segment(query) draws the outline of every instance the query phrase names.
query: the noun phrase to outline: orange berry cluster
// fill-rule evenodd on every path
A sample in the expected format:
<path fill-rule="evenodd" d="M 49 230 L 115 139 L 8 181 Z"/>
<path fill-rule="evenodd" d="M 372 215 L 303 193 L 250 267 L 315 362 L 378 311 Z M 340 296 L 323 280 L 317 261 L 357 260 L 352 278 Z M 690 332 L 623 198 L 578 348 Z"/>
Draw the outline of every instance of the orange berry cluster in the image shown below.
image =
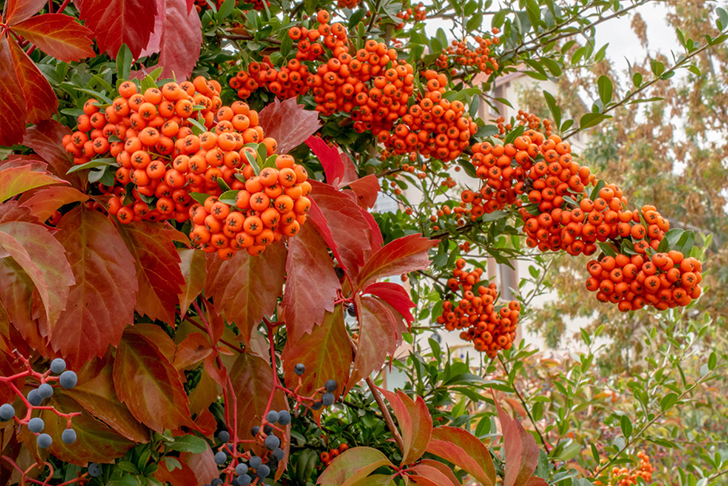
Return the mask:
<path fill-rule="evenodd" d="M 552 133 L 552 128 L 550 120 L 544 118 L 543 120 L 535 115 L 519 110 L 516 117 L 517 125 L 521 125 L 534 130 L 538 130 L 541 128 L 546 137 L 549 137 Z M 495 138 L 503 138 L 506 132 L 512 130 L 513 127 L 510 123 L 506 124 L 504 116 L 496 119 L 497 127 L 500 135 Z"/>
<path fill-rule="evenodd" d="M 349 446 L 345 443 L 341 443 L 338 448 L 334 448 L 328 451 L 321 452 L 319 458 L 323 462 L 325 467 L 328 467 L 332 461 L 342 453 L 348 450 Z"/>
<path fill-rule="evenodd" d="M 424 21 L 426 18 L 426 10 L 424 4 L 420 1 L 415 8 L 409 7 L 401 11 L 397 14 L 397 18 L 402 19 L 401 23 L 397 24 L 396 30 L 400 30 L 404 28 L 405 22 L 411 19 L 415 21 Z"/>
<path fill-rule="evenodd" d="M 450 46 L 445 49 L 436 61 L 436 65 L 443 70 L 450 65 L 451 59 L 453 64 L 463 66 L 474 66 L 480 71 L 488 75 L 498 69 L 498 64 L 495 57 L 490 56 L 491 50 L 491 45 L 500 43 L 498 37 L 484 39 L 480 36 L 476 36 L 475 40 L 479 46 L 472 50 L 466 41 L 453 40 Z"/>
<path fill-rule="evenodd" d="M 384 144 L 387 149 L 396 154 L 418 153 L 423 156 L 436 158 L 446 162 L 456 159 L 469 144 L 469 140 L 477 131 L 478 127 L 469 115 L 465 114 L 465 105 L 458 100 L 451 102 L 443 98 L 448 82 L 447 76 L 428 69 L 423 74 L 426 80 L 427 93 L 416 103 L 411 105 L 399 124 L 390 132 L 385 130 L 373 131 L 380 143 Z"/>
<path fill-rule="evenodd" d="M 230 87 L 236 90 L 239 98 L 247 99 L 251 93 L 260 87 L 265 87 L 281 99 L 285 99 L 307 93 L 309 88 L 305 81 L 310 74 L 307 66 L 297 58 L 289 60 L 287 64 L 278 70 L 273 67 L 268 56 L 261 63 L 253 62 L 248 66 L 248 71 L 239 71 L 229 82 Z"/>
<path fill-rule="evenodd" d="M 213 196 L 208 197 L 203 204 L 194 204 L 189 211 L 193 226 L 190 237 L 193 242 L 209 252 L 216 251 L 221 258 L 230 259 L 237 251 L 245 250 L 252 255 L 260 255 L 268 245 L 280 240 L 282 236 L 291 237 L 295 236 L 304 222 L 311 203 L 306 196 L 312 191 L 305 168 L 294 163 L 294 159 L 288 155 L 278 155 L 275 160 L 276 167 L 265 167 L 256 177 L 251 166 L 247 165 L 242 171 L 245 181 L 235 180 L 230 186 L 236 192 L 234 204 L 228 204 Z"/>
<path fill-rule="evenodd" d="M 609 486 L 631 486 L 639 484 L 637 479 L 641 478 L 646 483 L 651 483 L 654 467 L 651 465 L 649 456 L 640 451 L 637 455 L 640 460 L 640 464 L 638 466 L 631 470 L 625 467 L 614 467 L 611 471 L 609 482 Z M 596 482 L 597 486 L 602 483 Z"/>
<path fill-rule="evenodd" d="M 337 4 L 339 8 L 343 8 L 356 9 L 356 8 L 361 2 L 361 0 L 337 0 Z"/>
<path fill-rule="evenodd" d="M 453 277 L 448 280 L 448 287 L 453 292 L 462 292 L 462 298 L 457 302 L 448 300 L 443 303 L 443 314 L 437 318 L 437 322 L 444 325 L 447 330 L 462 329 L 460 336 L 463 340 L 472 341 L 476 350 L 485 353 L 491 358 L 496 356 L 498 350 L 511 348 L 516 336 L 516 327 L 520 314 L 520 304 L 515 300 L 497 309 L 497 292 L 495 283 L 487 285 L 477 285 L 480 281 L 483 271 L 480 267 L 470 272 L 464 270 L 466 262 L 462 259 L 458 259 L 453 273 Z"/>

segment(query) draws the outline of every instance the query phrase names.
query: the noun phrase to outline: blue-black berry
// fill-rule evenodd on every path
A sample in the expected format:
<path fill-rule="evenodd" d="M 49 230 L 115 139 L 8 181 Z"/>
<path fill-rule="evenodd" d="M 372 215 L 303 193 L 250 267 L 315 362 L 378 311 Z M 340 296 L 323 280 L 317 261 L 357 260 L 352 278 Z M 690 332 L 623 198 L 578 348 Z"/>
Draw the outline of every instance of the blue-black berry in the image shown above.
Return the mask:
<path fill-rule="evenodd" d="M 278 412 L 272 410 L 270 411 L 269 411 L 266 417 L 269 423 L 274 423 L 278 422 L 279 415 Z"/>
<path fill-rule="evenodd" d="M 268 449 L 272 451 L 279 447 L 280 443 L 280 439 L 274 435 L 270 435 L 264 440 L 265 445 Z"/>
<path fill-rule="evenodd" d="M 0 420 L 3 421 L 7 421 L 11 419 L 15 416 L 15 411 L 12 405 L 7 403 L 0 406 Z"/>
<path fill-rule="evenodd" d="M 327 407 L 332 405 L 335 401 L 335 397 L 332 393 L 328 392 L 322 396 L 322 401 L 323 405 Z"/>
<path fill-rule="evenodd" d="M 88 470 L 89 476 L 93 477 L 97 477 L 101 475 L 102 471 L 102 469 L 100 465 L 96 463 L 89 463 L 88 468 Z"/>
<path fill-rule="evenodd" d="M 62 434 L 62 441 L 66 444 L 72 444 L 76 441 L 77 437 L 75 430 L 68 428 L 70 429 L 65 429 Z"/>
<path fill-rule="evenodd" d="M 41 448 L 47 448 L 51 446 L 53 441 L 52 440 L 51 436 L 45 433 L 41 433 L 37 438 L 37 445 Z"/>
<path fill-rule="evenodd" d="M 215 454 L 214 459 L 215 463 L 219 465 L 220 465 L 224 464 L 227 460 L 227 456 L 225 452 L 224 451 L 220 451 Z"/>
<path fill-rule="evenodd" d="M 218 439 L 223 443 L 227 443 L 230 439 L 230 435 L 228 431 L 227 430 L 223 430 L 218 433 Z"/>
<path fill-rule="evenodd" d="M 273 428 L 271 425 L 267 424 L 263 427 L 263 433 L 264 431 L 265 435 L 269 435 L 273 432 Z"/>
<path fill-rule="evenodd" d="M 252 456 L 249 460 L 248 462 L 250 467 L 255 469 L 262 465 L 262 459 L 258 456 Z"/>
<path fill-rule="evenodd" d="M 61 358 L 57 358 L 52 361 L 50 366 L 51 372 L 55 374 L 59 374 L 66 370 L 66 364 L 64 360 Z"/>
<path fill-rule="evenodd" d="M 212 480 L 211 485 L 212 486 L 221 486 L 223 483 L 222 479 L 216 478 Z"/>
<path fill-rule="evenodd" d="M 317 411 L 321 409 L 323 405 L 321 401 L 317 401 L 311 406 L 312 410 Z"/>
<path fill-rule="evenodd" d="M 279 461 L 283 459 L 285 455 L 285 451 L 283 449 L 279 448 L 278 448 L 274 450 L 272 454 L 273 458 L 274 458 Z"/>
<path fill-rule="evenodd" d="M 54 391 L 53 392 L 53 388 L 50 384 L 46 383 L 44 383 L 39 386 L 37 390 L 40 397 L 44 399 L 49 398 L 53 395 Z"/>
<path fill-rule="evenodd" d="M 337 382 L 335 380 L 331 379 L 332 380 L 328 380 L 325 384 L 325 388 L 327 392 L 332 392 L 336 390 L 338 386 Z"/>
<path fill-rule="evenodd" d="M 39 433 L 43 431 L 44 427 L 44 422 L 41 418 L 37 417 L 30 419 L 28 423 L 28 428 L 31 432 L 35 433 Z"/>
<path fill-rule="evenodd" d="M 251 435 L 256 436 L 257 436 L 260 431 L 260 426 L 253 426 L 251 429 Z"/>
<path fill-rule="evenodd" d="M 240 463 L 236 466 L 235 470 L 236 474 L 240 476 L 247 473 L 248 469 L 247 465 L 243 463 Z"/>
<path fill-rule="evenodd" d="M 240 486 L 248 486 L 251 482 L 252 480 L 250 476 L 246 474 L 239 476 L 236 480 Z"/>
<path fill-rule="evenodd" d="M 70 389 L 76 386 L 78 379 L 76 373 L 72 371 L 68 370 L 63 372 L 60 376 L 60 382 L 61 386 L 67 389 Z"/>
<path fill-rule="evenodd" d="M 261 466 L 257 468 L 257 472 L 258 476 L 262 479 L 265 479 L 270 473 L 270 468 L 266 465 L 261 465 Z"/>
<path fill-rule="evenodd" d="M 38 406 L 42 405 L 43 401 L 43 398 L 41 397 L 36 389 L 29 391 L 27 398 L 29 403 L 33 406 Z"/>
<path fill-rule="evenodd" d="M 291 423 L 291 415 L 288 411 L 284 410 L 283 410 L 279 412 L 278 413 L 278 423 L 281 425 L 287 425 Z"/>
<path fill-rule="evenodd" d="M 295 364 L 294 373 L 299 376 L 305 373 L 305 365 L 301 363 Z"/>
<path fill-rule="evenodd" d="M 347 308 L 347 312 L 351 317 L 355 317 L 357 316 L 355 307 L 352 305 Z"/>

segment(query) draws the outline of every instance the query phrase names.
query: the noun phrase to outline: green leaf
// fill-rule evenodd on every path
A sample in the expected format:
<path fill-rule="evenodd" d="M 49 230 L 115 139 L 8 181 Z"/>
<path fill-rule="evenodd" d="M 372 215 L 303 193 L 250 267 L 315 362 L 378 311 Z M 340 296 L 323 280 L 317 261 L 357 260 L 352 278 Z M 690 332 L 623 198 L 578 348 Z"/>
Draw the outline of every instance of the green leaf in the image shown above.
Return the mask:
<path fill-rule="evenodd" d="M 474 136 L 475 138 L 480 139 L 489 137 L 495 135 L 499 133 L 499 131 L 496 125 L 487 125 L 480 127 Z"/>
<path fill-rule="evenodd" d="M 200 204 L 204 205 L 205 202 L 210 195 L 208 194 L 203 193 L 191 192 L 190 195 L 194 200 Z"/>
<path fill-rule="evenodd" d="M 557 104 L 555 99 L 552 94 L 545 90 L 543 90 L 543 94 L 548 106 L 553 118 L 554 123 L 558 128 L 561 124 L 561 112 L 560 108 Z"/>
<path fill-rule="evenodd" d="M 98 99 L 108 105 L 111 105 L 113 102 L 110 98 L 103 94 L 99 92 L 89 89 L 77 87 L 75 87 L 76 90 L 90 95 Z"/>
<path fill-rule="evenodd" d="M 580 125 L 580 129 L 584 129 L 593 127 L 597 125 L 607 118 L 611 118 L 610 116 L 600 113 L 587 113 L 581 117 L 579 124 Z"/>
<path fill-rule="evenodd" d="M 540 60 L 545 66 L 555 77 L 559 77 L 562 75 L 562 71 L 561 67 L 559 63 L 551 59 L 545 57 Z"/>
<path fill-rule="evenodd" d="M 117 76 L 120 81 L 128 80 L 130 76 L 131 67 L 133 60 L 133 56 L 130 49 L 126 44 L 122 44 L 118 51 L 116 59 L 117 69 Z"/>
<path fill-rule="evenodd" d="M 193 132 L 198 136 L 203 133 L 207 131 L 206 127 L 196 119 L 190 117 L 190 118 L 186 119 L 191 123 Z"/>
<path fill-rule="evenodd" d="M 180 437 L 176 437 L 173 442 L 167 442 L 167 449 L 181 452 L 196 453 L 198 454 L 207 451 L 207 443 L 201 438 L 191 435 L 185 435 Z"/>
<path fill-rule="evenodd" d="M 631 435 L 633 430 L 633 426 L 630 418 L 626 415 L 622 415 L 620 419 L 620 424 L 623 435 L 628 439 Z"/>
<path fill-rule="evenodd" d="M 504 141 L 504 144 L 509 144 L 514 142 L 516 138 L 517 138 L 522 135 L 525 129 L 525 125 L 519 125 L 511 131 L 506 137 Z"/>
<path fill-rule="evenodd" d="M 156 88 L 157 86 L 156 81 L 151 75 L 147 75 L 146 77 L 142 79 L 141 84 L 141 91 L 142 93 L 151 88 Z"/>
<path fill-rule="evenodd" d="M 665 71 L 665 67 L 663 63 L 659 61 L 655 60 L 651 60 L 650 63 L 651 69 L 653 73 L 655 76 L 659 76 Z"/>
<path fill-rule="evenodd" d="M 708 367 L 711 371 L 714 370 L 717 364 L 717 356 L 714 350 L 709 356 L 708 363 Z"/>
<path fill-rule="evenodd" d="M 236 198 L 239 191 L 237 190 L 228 190 L 220 195 L 219 200 L 224 203 L 229 205 L 234 206 L 236 202 Z"/>
<path fill-rule="evenodd" d="M 605 106 L 611 101 L 613 92 L 613 87 L 612 82 L 607 76 L 603 75 L 598 78 L 598 90 L 600 98 L 602 102 Z"/>
<path fill-rule="evenodd" d="M 498 28 L 502 27 L 506 17 L 507 12 L 509 11 L 507 9 L 503 9 L 494 14 L 494 15 L 491 22 L 491 26 L 494 27 Z"/>
<path fill-rule="evenodd" d="M 236 5 L 237 0 L 225 0 L 218 11 L 215 15 L 216 21 L 220 22 L 227 18 L 233 11 Z"/>
<path fill-rule="evenodd" d="M 72 166 L 67 172 L 67 174 L 73 173 L 81 170 L 94 168 L 98 167 L 113 166 L 118 166 L 117 160 L 114 158 L 101 158 L 92 160 L 84 164 Z"/>
<path fill-rule="evenodd" d="M 603 242 L 599 242 L 599 247 L 601 250 L 605 255 L 615 257 L 616 253 L 612 247 L 607 243 Z"/>
<path fill-rule="evenodd" d="M 666 411 L 676 404 L 678 400 L 678 395 L 675 393 L 669 393 L 663 397 L 660 402 L 660 407 L 662 412 Z"/>
<path fill-rule="evenodd" d="M 598 196 L 600 190 L 605 187 L 606 184 L 604 180 L 599 180 L 597 183 L 590 196 L 590 199 L 594 200 L 599 197 Z"/>
<path fill-rule="evenodd" d="M 469 31 L 475 31 L 479 29 L 481 27 L 483 19 L 483 15 L 481 14 L 477 14 L 475 15 L 474 15 L 467 21 L 466 28 Z"/>

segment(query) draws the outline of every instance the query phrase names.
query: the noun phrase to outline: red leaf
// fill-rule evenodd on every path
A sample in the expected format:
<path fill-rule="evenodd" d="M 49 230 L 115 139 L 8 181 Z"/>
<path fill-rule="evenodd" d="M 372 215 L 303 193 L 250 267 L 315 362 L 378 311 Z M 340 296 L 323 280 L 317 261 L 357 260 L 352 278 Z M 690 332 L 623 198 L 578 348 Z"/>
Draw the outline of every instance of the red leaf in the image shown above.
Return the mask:
<path fill-rule="evenodd" d="M 270 396 L 274 386 L 273 370 L 267 361 L 263 358 L 247 352 L 238 355 L 230 371 L 230 379 L 237 398 L 238 433 L 242 437 L 250 433 L 251 428 L 256 425 L 260 425 L 265 414 Z M 274 393 L 270 410 L 288 410 L 288 402 L 284 393 L 279 390 Z M 288 451 L 290 443 L 290 425 L 285 427 L 286 439 L 285 458 L 279 465 L 276 475 L 276 479 L 280 478 L 286 468 L 289 455 Z M 262 455 L 266 452 L 262 446 L 256 443 L 252 450 L 258 455 Z"/>
<path fill-rule="evenodd" d="M 167 458 L 160 460 L 158 469 L 153 476 L 164 484 L 173 484 L 176 486 L 198 486 L 199 483 L 194 472 L 187 463 L 180 461 L 180 467 L 175 467 L 171 472 L 167 467 Z M 169 459 L 178 460 L 173 457 L 169 457 Z"/>
<path fill-rule="evenodd" d="M 367 377 L 375 370 L 380 369 L 386 360 L 387 355 L 393 354 L 396 348 L 396 323 L 390 310 L 376 298 L 367 296 L 363 297 L 355 296 L 356 307 L 360 325 L 359 334 L 358 350 L 355 359 L 350 382 L 350 388 L 361 380 Z"/>
<path fill-rule="evenodd" d="M 10 322 L 24 340 L 34 349 L 45 349 L 45 339 L 41 336 L 39 328 L 33 314 L 34 284 L 28 275 L 13 258 L 1 258 L 0 263 L 0 301 L 6 312 Z"/>
<path fill-rule="evenodd" d="M 181 248 L 177 250 L 180 260 L 180 268 L 185 282 L 179 295 L 180 315 L 184 316 L 192 302 L 200 294 L 204 287 L 206 276 L 206 254 L 202 250 L 188 249 Z"/>
<path fill-rule="evenodd" d="M 178 296 L 185 282 L 180 267 L 180 259 L 167 223 L 135 222 L 127 225 L 118 225 L 117 229 L 124 240 L 133 258 L 138 284 L 138 290 L 135 309 L 139 314 L 146 315 L 152 319 L 159 319 L 174 327 L 175 321 L 176 306 L 179 301 Z"/>
<path fill-rule="evenodd" d="M 147 0 L 75 0 L 74 3 L 79 10 L 80 18 L 85 21 L 85 25 L 93 31 L 100 50 L 107 53 L 114 59 L 122 44 L 128 45 L 134 57 L 138 58 L 142 50 L 147 44 L 154 29 L 158 8 L 156 2 Z"/>
<path fill-rule="evenodd" d="M 57 210 L 64 205 L 76 202 L 86 202 L 89 198 L 87 195 L 70 186 L 53 186 L 35 192 L 28 198 L 23 201 L 22 205 L 28 208 L 35 217 L 40 221 L 44 222 Z"/>
<path fill-rule="evenodd" d="M 25 97 L 27 114 L 27 121 L 31 123 L 37 123 L 43 120 L 49 119 L 58 109 L 58 100 L 49 82 L 34 63 L 17 43 L 12 38 L 9 42 L 10 49 L 14 64 L 17 77 Z"/>
<path fill-rule="evenodd" d="M 444 476 L 440 478 L 439 486 L 461 486 L 460 482 L 453 472 L 448 466 L 441 462 L 429 459 L 424 459 L 419 462 L 418 465 L 410 469 L 411 470 L 422 467 L 431 468 L 424 471 L 431 473 L 431 469 L 435 469 Z M 422 469 L 418 470 L 422 472 Z"/>
<path fill-rule="evenodd" d="M 303 225 L 296 237 L 289 240 L 289 249 L 286 264 L 287 277 L 282 305 L 285 316 L 286 327 L 290 340 L 296 341 L 306 333 L 310 333 L 314 326 L 322 322 L 326 311 L 333 312 L 336 293 L 340 286 L 339 281 L 334 270 L 333 262 L 327 250 L 326 245 L 322 238 L 311 225 Z"/>
<path fill-rule="evenodd" d="M 24 192 L 35 188 L 53 184 L 66 183 L 44 171 L 35 171 L 31 165 L 22 165 L 24 166 L 6 168 L 0 167 L 0 202 Z"/>
<path fill-rule="evenodd" d="M 114 388 L 113 377 L 113 360 L 106 358 L 94 358 L 77 371 L 79 382 L 73 389 L 63 391 L 64 394 L 69 396 L 81 405 L 88 412 L 126 438 L 137 443 L 147 443 L 149 439 L 149 430 L 136 419 L 125 405 L 121 403 Z"/>
<path fill-rule="evenodd" d="M 504 486 L 521 486 L 526 484 L 533 475 L 538 463 L 539 449 L 532 435 L 527 432 L 518 421 L 509 416 L 501 407 L 494 395 L 494 399 L 503 434 L 503 447 L 505 447 L 505 469 Z"/>
<path fill-rule="evenodd" d="M 432 435 L 432 418 L 424 401 L 421 397 L 417 396 L 415 402 L 398 389 L 396 394 L 385 389 L 379 388 L 380 392 L 387 398 L 395 413 L 403 439 L 404 447 L 402 465 L 410 464 L 418 460 L 426 451 Z"/>
<path fill-rule="evenodd" d="M 188 465 L 193 472 L 198 484 L 211 483 L 213 479 L 220 477 L 220 472 L 214 460 L 214 454 L 208 445 L 208 449 L 205 452 L 193 454 L 189 453 L 184 453 L 180 454 L 180 461 Z"/>
<path fill-rule="evenodd" d="M 206 358 L 212 354 L 213 350 L 208 337 L 200 332 L 193 332 L 186 337 L 178 346 L 174 358 L 174 365 L 177 370 L 182 370 L 195 367 Z"/>
<path fill-rule="evenodd" d="M 381 234 L 375 222 L 373 228 L 368 218 L 372 216 L 360 207 L 352 197 L 336 189 L 332 186 L 311 180 L 313 189 L 311 197 L 321 211 L 320 216 L 315 210 L 311 215 L 311 222 L 327 242 L 337 258 L 349 275 L 356 275 L 375 250 L 379 249 L 382 241 Z M 327 239 L 326 232 L 330 232 L 332 242 Z"/>
<path fill-rule="evenodd" d="M 360 288 L 380 278 L 397 275 L 427 268 L 431 262 L 428 255 L 429 249 L 438 244 L 438 240 L 431 240 L 423 237 L 419 234 L 412 234 L 395 240 L 380 249 L 369 259 L 357 278 Z"/>
<path fill-rule="evenodd" d="M 467 431 L 456 427 L 445 426 L 433 429 L 430 443 L 426 451 L 438 456 L 458 466 L 485 486 L 495 486 L 496 476 L 495 468 L 490 453 L 487 448 L 482 442 Z"/>
<path fill-rule="evenodd" d="M 5 22 L 11 25 L 21 22 L 29 18 L 42 9 L 46 2 L 45 0 L 7 0 L 7 8 L 6 12 L 2 12 L 5 14 Z"/>
<path fill-rule="evenodd" d="M 125 403 L 135 418 L 157 432 L 163 433 L 165 429 L 178 430 L 183 426 L 195 428 L 188 407 L 188 399 L 185 393 L 179 373 L 154 343 L 131 326 L 125 331 L 117 349 L 113 375 L 116 392 L 120 400 Z"/>
<path fill-rule="evenodd" d="M 306 143 L 314 154 L 319 160 L 324 170 L 326 177 L 326 182 L 330 185 L 336 187 L 340 187 L 349 183 L 357 179 L 357 175 L 355 166 L 347 156 L 341 154 L 338 147 L 331 147 L 321 138 L 312 136 L 305 140 Z"/>
<path fill-rule="evenodd" d="M 347 333 L 343 312 L 343 306 L 339 303 L 333 313 L 326 313 L 322 323 L 314 327 L 311 334 L 306 334 L 298 339 L 288 339 L 281 355 L 286 382 L 292 390 L 298 385 L 299 377 L 293 372 L 297 363 L 305 364 L 306 372 L 300 377 L 302 386 L 298 393 L 305 396 L 310 396 L 316 388 L 323 387 L 326 381 L 330 379 L 336 380 L 339 386 L 334 394 L 338 397 L 347 385 L 352 357 L 352 352 Z"/>
<path fill-rule="evenodd" d="M 359 204 L 367 208 L 372 208 L 375 204 L 378 197 L 378 194 L 381 189 L 378 179 L 373 173 L 364 177 L 348 183 L 348 185 L 356 195 Z"/>
<path fill-rule="evenodd" d="M 45 14 L 31 18 L 19 24 L 13 26 L 12 31 L 22 36 L 48 55 L 65 62 L 77 61 L 84 58 L 96 55 L 92 48 L 93 41 L 92 37 L 93 32 L 80 24 L 71 16 L 60 14 Z"/>
<path fill-rule="evenodd" d="M 23 221 L 38 224 L 43 224 L 37 217 L 32 214 L 30 209 L 21 204 L 16 200 L 10 200 L 0 205 L 0 224 L 3 223 L 13 221 Z"/>
<path fill-rule="evenodd" d="M 8 222 L 0 226 L 0 244 L 16 261 L 31 278 L 43 302 L 48 322 L 51 326 L 55 324 L 61 313 L 66 307 L 70 287 L 74 284 L 74 277 L 69 264 L 65 257 L 65 251 L 63 247 L 44 226 L 26 222 Z M 47 334 L 49 329 L 45 328 L 43 334 Z"/>
<path fill-rule="evenodd" d="M 177 348 L 176 344 L 163 328 L 157 325 L 149 323 L 136 323 L 133 329 L 144 337 L 158 349 L 170 363 L 173 363 Z"/>
<path fill-rule="evenodd" d="M 162 17 L 161 32 L 154 32 L 153 36 L 159 35 L 159 61 L 158 66 L 163 68 L 160 78 L 175 78 L 179 82 L 189 77 L 199 58 L 202 41 L 202 34 L 200 18 L 196 10 L 190 11 L 187 7 L 185 0 L 159 0 L 158 11 Z"/>
<path fill-rule="evenodd" d="M 532 476 L 525 485 L 526 486 L 548 486 L 548 482 L 541 478 L 540 477 Z"/>
<path fill-rule="evenodd" d="M 124 456 L 127 451 L 136 444 L 122 436 L 84 410 L 77 402 L 64 394 L 57 394 L 48 405 L 53 405 L 60 411 L 67 413 L 81 411 L 81 416 L 73 417 L 72 426 L 78 437 L 73 444 L 65 444 L 60 438 L 62 433 L 67 427 L 67 419 L 59 417 L 54 413 L 48 410 L 43 410 L 40 415 L 45 424 L 44 432 L 49 434 L 54 440 L 49 450 L 52 454 L 62 461 L 81 466 L 87 466 L 88 462 L 107 463 L 113 463 L 116 458 Z M 35 443 L 35 437 L 32 438 Z"/>
<path fill-rule="evenodd" d="M 0 36 L 0 113 L 4 113 L 0 118 L 0 145 L 12 146 L 22 141 L 25 132 L 28 116 L 25 97 L 22 87 L 16 73 L 10 45 L 8 39 L 4 36 Z M 10 43 L 16 44 L 14 40 L 10 38 Z M 0 202 L 5 198 L 0 197 Z"/>
<path fill-rule="evenodd" d="M 387 466 L 394 467 L 390 460 L 380 451 L 376 449 L 367 447 L 354 447 L 337 456 L 318 478 L 317 484 L 324 486 L 341 486 L 353 484 L 365 478 L 372 472 L 380 467 Z"/>
<path fill-rule="evenodd" d="M 414 318 L 409 309 L 413 308 L 416 306 L 412 301 L 407 291 L 401 285 L 390 282 L 378 282 L 368 286 L 362 290 L 362 294 L 369 294 L 377 296 L 386 302 L 393 308 L 410 324 L 414 322 Z"/>
<path fill-rule="evenodd" d="M 304 142 L 320 128 L 318 112 L 304 109 L 303 105 L 297 104 L 297 98 L 289 98 L 282 102 L 275 98 L 274 102 L 266 106 L 259 114 L 259 124 L 263 129 L 267 137 L 273 137 L 278 143 L 277 153 L 286 154 Z"/>
<path fill-rule="evenodd" d="M 82 205 L 64 215 L 58 226 L 56 237 L 65 248 L 76 282 L 70 291 L 67 307 L 52 330 L 50 339 L 54 349 L 61 352 L 71 368 L 77 368 L 94 356 L 103 356 L 109 345 L 118 344 L 125 327 L 133 322 L 133 312 L 136 292 L 138 287 L 133 259 L 113 224 L 99 212 L 86 210 Z"/>
<path fill-rule="evenodd" d="M 21 361 L 10 354 L 3 349 L 0 349 L 0 376 L 7 377 L 12 376 L 24 370 L 25 367 Z M 0 382 L 0 403 L 13 403 L 16 398 L 16 394 L 14 390 L 12 390 L 8 384 L 4 382 Z M 19 389 L 22 390 L 25 382 L 25 377 L 13 379 L 12 383 Z"/>
<path fill-rule="evenodd" d="M 67 153 L 63 147 L 62 142 L 64 135 L 72 133 L 69 128 L 55 120 L 44 120 L 28 129 L 26 134 L 23 140 L 23 144 L 31 148 L 44 160 L 48 163 L 58 177 L 68 181 L 76 188 L 84 188 L 86 184 L 80 177 L 78 171 L 67 175 L 67 171 L 74 165 L 71 156 Z"/>
<path fill-rule="evenodd" d="M 262 256 L 254 257 L 242 251 L 226 262 L 212 257 L 208 261 L 208 273 L 205 288 L 207 293 L 213 297 L 216 304 L 218 314 L 224 313 L 227 321 L 235 323 L 241 331 L 244 342 L 248 344 L 253 329 L 257 327 L 263 317 L 273 314 L 277 300 L 282 291 L 285 269 L 286 251 L 284 243 L 281 241 L 268 247 Z"/>

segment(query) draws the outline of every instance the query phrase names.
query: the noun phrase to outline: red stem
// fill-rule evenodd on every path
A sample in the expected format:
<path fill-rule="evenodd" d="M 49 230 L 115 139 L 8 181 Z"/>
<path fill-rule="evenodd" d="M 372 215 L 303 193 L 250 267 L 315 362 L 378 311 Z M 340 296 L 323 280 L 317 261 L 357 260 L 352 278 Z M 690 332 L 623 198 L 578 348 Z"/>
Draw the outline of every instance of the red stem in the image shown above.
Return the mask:
<path fill-rule="evenodd" d="M 64 0 L 64 1 L 61 5 L 57 13 L 62 13 L 68 5 L 70 2 L 70 0 Z"/>

